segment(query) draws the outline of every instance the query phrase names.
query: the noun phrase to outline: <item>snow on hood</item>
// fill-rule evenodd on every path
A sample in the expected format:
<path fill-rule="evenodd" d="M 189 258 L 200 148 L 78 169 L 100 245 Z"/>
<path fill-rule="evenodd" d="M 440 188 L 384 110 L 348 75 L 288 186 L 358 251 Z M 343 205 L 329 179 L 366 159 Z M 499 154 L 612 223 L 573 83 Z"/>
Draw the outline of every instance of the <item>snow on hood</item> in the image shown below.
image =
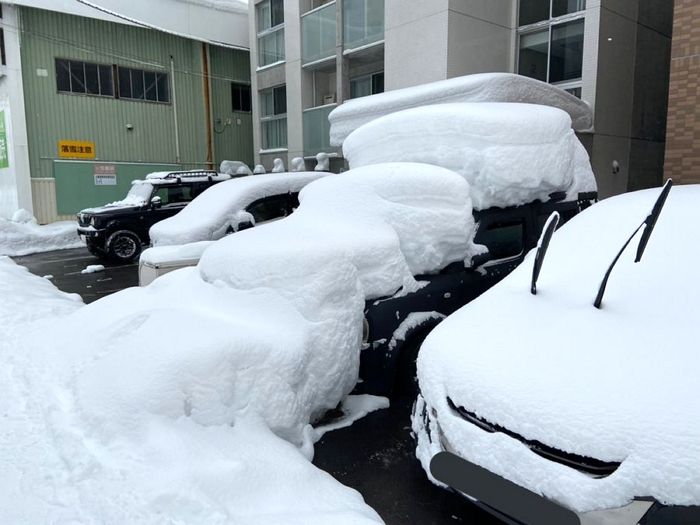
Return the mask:
<path fill-rule="evenodd" d="M 445 437 L 458 454 L 521 485 L 579 511 L 620 506 L 636 496 L 651 496 L 662 502 L 683 505 L 700 505 L 700 359 L 697 323 L 700 289 L 693 262 L 700 258 L 700 186 L 673 187 L 640 264 L 633 263 L 638 235 L 613 269 L 601 310 L 592 305 L 605 271 L 630 234 L 646 217 L 661 190 L 645 190 L 608 199 L 581 213 L 554 235 L 540 274 L 536 297 L 530 294 L 533 252 L 511 275 L 482 296 L 451 315 L 428 336 L 419 352 L 418 367 L 419 386 Z M 560 450 L 602 460 L 623 462 L 616 472 L 604 479 L 593 479 L 570 468 L 543 459 L 503 433 L 486 433 L 455 415 L 446 404 L 447 395 L 460 406 L 493 423 Z M 418 454 L 426 467 L 431 455 L 423 448 Z"/>
<path fill-rule="evenodd" d="M 198 260 L 206 249 L 214 243 L 214 241 L 200 241 L 181 245 L 177 245 L 153 247 L 147 249 L 142 252 L 139 259 L 139 264 L 149 264 L 155 266 L 165 263 L 170 263 L 194 261 Z"/>
<path fill-rule="evenodd" d="M 347 101 L 332 111 L 329 116 L 331 145 L 341 146 L 351 132 L 379 117 L 398 111 L 429 104 L 464 102 L 516 102 L 537 104 L 559 108 L 567 112 L 571 117 L 573 129 L 577 131 L 590 131 L 593 125 L 593 112 L 588 104 L 558 87 L 531 78 L 508 73 L 485 73 L 460 77 L 392 91 Z"/>
<path fill-rule="evenodd" d="M 571 128 L 571 119 L 567 113 L 557 108 L 530 104 L 506 103 L 452 103 L 417 107 L 386 115 L 360 127 L 349 135 L 343 145 L 343 154 L 353 168 L 386 162 L 399 158 L 408 161 L 425 163 L 443 167 L 459 173 L 470 183 L 472 200 L 475 209 L 520 205 L 537 199 L 547 201 L 551 193 L 574 188 L 578 191 L 595 191 L 595 181 L 586 152 Z"/>
<path fill-rule="evenodd" d="M 322 304 L 327 294 L 323 289 L 324 274 L 342 275 L 340 268 L 348 267 L 367 299 L 390 295 L 402 287 L 408 292 L 417 288 L 413 275 L 435 271 L 454 261 L 467 260 L 479 250 L 472 243 L 475 228 L 468 184 L 457 174 L 440 167 L 414 163 L 388 163 L 349 170 L 341 175 L 323 178 L 306 187 L 300 194 L 300 208 L 288 218 L 228 237 L 206 250 L 200 263 L 201 275 L 209 282 L 223 281 L 229 285 L 249 289 L 273 284 L 281 293 L 298 303 Z M 312 285 L 310 276 L 319 274 L 317 285 Z"/>
<path fill-rule="evenodd" d="M 216 240 L 224 236 L 229 225 L 235 226 L 235 215 L 256 200 L 269 196 L 289 192 L 296 193 L 309 183 L 320 178 L 326 174 L 311 172 L 296 172 L 294 173 L 277 173 L 237 178 L 214 185 L 206 190 L 181 211 L 172 217 L 157 223 L 151 228 L 149 234 L 154 246 L 177 245 L 199 241 Z"/>
<path fill-rule="evenodd" d="M 45 225 L 38 225 L 34 216 L 18 213 L 15 217 L 21 220 L 17 222 L 0 218 L 0 256 L 19 256 L 55 250 L 80 247 L 86 245 L 77 234 L 77 223 L 73 221 L 63 221 Z"/>

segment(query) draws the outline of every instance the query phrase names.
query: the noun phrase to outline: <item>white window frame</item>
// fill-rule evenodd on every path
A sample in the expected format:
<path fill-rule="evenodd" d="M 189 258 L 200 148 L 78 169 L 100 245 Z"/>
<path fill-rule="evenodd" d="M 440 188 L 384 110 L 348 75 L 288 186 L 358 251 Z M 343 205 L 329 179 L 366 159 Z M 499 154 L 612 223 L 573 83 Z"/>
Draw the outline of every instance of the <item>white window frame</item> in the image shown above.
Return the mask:
<path fill-rule="evenodd" d="M 550 82 L 550 66 L 551 52 L 552 28 L 566 23 L 581 20 L 584 22 L 584 39 L 585 37 L 585 9 L 573 13 L 569 13 L 558 17 L 552 17 L 553 4 L 553 0 L 549 0 L 549 19 L 522 26 L 518 26 L 517 33 L 517 43 L 515 51 L 515 72 L 519 71 L 521 46 L 520 45 L 522 36 L 547 30 L 547 59 L 546 82 L 563 89 L 582 88 L 583 77 L 577 79 L 554 82 Z M 519 21 L 519 16 L 520 0 L 518 2 L 518 12 L 515 19 Z"/>

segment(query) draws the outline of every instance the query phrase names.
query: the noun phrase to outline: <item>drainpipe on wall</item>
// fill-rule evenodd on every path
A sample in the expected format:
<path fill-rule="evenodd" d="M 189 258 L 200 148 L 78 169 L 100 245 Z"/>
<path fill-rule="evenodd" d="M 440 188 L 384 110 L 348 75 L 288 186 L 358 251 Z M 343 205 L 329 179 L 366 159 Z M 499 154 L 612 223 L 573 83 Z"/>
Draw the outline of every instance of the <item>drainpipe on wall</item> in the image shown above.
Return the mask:
<path fill-rule="evenodd" d="M 211 87 L 211 82 L 209 70 L 209 45 L 203 42 L 202 45 L 203 83 L 203 88 L 205 112 L 206 128 L 207 160 L 208 169 L 214 169 L 213 160 L 212 114 L 211 99 L 210 93 Z"/>
<path fill-rule="evenodd" d="M 176 163 L 181 164 L 180 148 L 179 131 L 178 126 L 177 105 L 175 83 L 175 76 L 174 59 L 172 55 L 170 57 L 170 64 L 172 83 L 172 97 L 173 111 L 174 125 L 175 143 Z"/>

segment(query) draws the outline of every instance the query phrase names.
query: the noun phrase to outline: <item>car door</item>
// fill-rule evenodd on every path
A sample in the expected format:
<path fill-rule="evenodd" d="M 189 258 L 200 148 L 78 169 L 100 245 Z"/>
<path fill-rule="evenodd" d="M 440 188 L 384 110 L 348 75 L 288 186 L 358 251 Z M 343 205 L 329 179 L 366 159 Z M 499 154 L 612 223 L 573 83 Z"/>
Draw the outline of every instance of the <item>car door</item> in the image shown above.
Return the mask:
<path fill-rule="evenodd" d="M 252 215 L 255 221 L 255 226 L 286 217 L 291 211 L 290 207 L 289 194 L 285 193 L 270 196 L 256 200 L 246 207 L 246 211 Z"/>

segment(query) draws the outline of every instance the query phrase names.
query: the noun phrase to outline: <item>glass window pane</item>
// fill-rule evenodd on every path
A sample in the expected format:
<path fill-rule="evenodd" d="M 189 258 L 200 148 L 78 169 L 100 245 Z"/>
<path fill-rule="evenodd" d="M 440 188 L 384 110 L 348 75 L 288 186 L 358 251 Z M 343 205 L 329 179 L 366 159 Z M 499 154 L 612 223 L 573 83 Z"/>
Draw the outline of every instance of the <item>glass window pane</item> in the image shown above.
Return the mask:
<path fill-rule="evenodd" d="M 113 96 L 113 88 L 112 71 L 112 67 L 107 65 L 99 65 L 99 72 L 100 94 L 106 96 Z"/>
<path fill-rule="evenodd" d="M 85 93 L 84 62 L 78 62 L 70 61 L 71 87 L 71 91 L 75 93 Z"/>
<path fill-rule="evenodd" d="M 258 38 L 259 65 L 262 66 L 274 63 L 285 59 L 284 48 L 284 29 L 280 29 L 274 32 Z"/>
<path fill-rule="evenodd" d="M 131 84 L 130 75 L 130 71 L 128 68 L 118 67 L 118 78 L 119 96 L 123 98 L 131 98 L 132 96 Z"/>
<path fill-rule="evenodd" d="M 552 17 L 556 17 L 585 10 L 585 0 L 553 0 L 552 7 Z"/>
<path fill-rule="evenodd" d="M 558 82 L 579 79 L 582 77 L 582 67 L 584 23 L 583 19 L 563 24 L 552 26 L 552 37 L 550 55 L 550 61 L 549 82 L 553 83 Z"/>
<path fill-rule="evenodd" d="M 286 101 L 286 86 L 274 88 L 274 114 L 277 115 L 286 114 L 287 110 Z"/>
<path fill-rule="evenodd" d="M 85 63 L 85 74 L 86 90 L 88 94 L 100 95 L 98 74 L 98 69 L 97 64 Z"/>
<path fill-rule="evenodd" d="M 141 70 L 132 69 L 131 72 L 132 98 L 141 100 L 144 99 L 144 72 Z"/>
<path fill-rule="evenodd" d="M 281 118 L 272 120 L 262 121 L 261 123 L 262 139 L 263 149 L 270 149 L 283 148 L 287 147 L 287 122 L 286 118 Z"/>
<path fill-rule="evenodd" d="M 547 69 L 548 43 L 549 31 L 545 30 L 540 32 L 524 34 L 520 36 L 520 44 L 518 70 L 518 74 L 537 79 L 543 81 L 547 82 Z"/>
<path fill-rule="evenodd" d="M 152 72 L 144 72 L 145 92 L 145 99 L 151 101 L 157 101 L 156 73 Z"/>
<path fill-rule="evenodd" d="M 271 14 L 270 2 L 269 0 L 256 5 L 257 18 L 257 22 L 258 32 L 262 32 L 266 29 L 270 28 Z"/>
<path fill-rule="evenodd" d="M 383 72 L 372 75 L 372 94 L 384 93 L 384 73 Z"/>
<path fill-rule="evenodd" d="M 284 21 L 284 17 L 283 0 L 271 0 L 271 11 L 270 15 L 271 21 L 271 27 L 274 27 L 283 23 Z"/>
<path fill-rule="evenodd" d="M 169 88 L 168 75 L 163 73 L 158 73 L 156 78 L 157 86 L 157 98 L 159 102 L 170 103 L 169 94 Z"/>
<path fill-rule="evenodd" d="M 344 0 L 343 5 L 344 35 L 344 42 L 346 47 L 351 48 L 361 47 L 370 43 L 378 41 L 384 38 L 384 0 Z"/>
<path fill-rule="evenodd" d="M 68 60 L 57 59 L 55 60 L 56 70 L 57 90 L 63 92 L 70 92 L 70 68 Z"/>
<path fill-rule="evenodd" d="M 260 107 L 262 117 L 274 115 L 274 108 L 272 90 L 268 89 L 260 92 Z"/>
<path fill-rule="evenodd" d="M 550 0 L 520 0 L 519 21 L 520 26 L 526 25 L 550 19 Z"/>
<path fill-rule="evenodd" d="M 372 84 L 370 76 L 365 76 L 350 80 L 350 98 L 356 98 L 371 95 Z"/>

